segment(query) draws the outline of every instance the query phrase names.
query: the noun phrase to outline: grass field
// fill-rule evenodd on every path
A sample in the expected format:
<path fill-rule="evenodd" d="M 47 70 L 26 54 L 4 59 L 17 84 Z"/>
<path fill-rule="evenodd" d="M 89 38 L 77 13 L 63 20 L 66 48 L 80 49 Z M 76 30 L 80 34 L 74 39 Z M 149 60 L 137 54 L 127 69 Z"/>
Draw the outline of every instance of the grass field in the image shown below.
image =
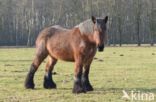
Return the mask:
<path fill-rule="evenodd" d="M 73 63 L 67 62 L 59 61 L 55 67 L 56 76 L 54 74 L 54 80 L 57 85 L 57 89 L 50 90 L 44 89 L 42 85 L 43 83 L 43 79 L 45 62 L 41 65 L 35 76 L 35 84 L 36 90 L 26 90 L 24 87 L 24 81 L 30 65 L 32 61 L 34 55 L 35 49 L 33 48 L 1 48 L 0 51 L 0 102 L 41 102 L 132 102 L 128 100 L 121 99 L 122 95 L 123 95 L 122 90 L 126 90 L 128 92 L 132 90 L 143 92 L 151 92 L 156 95 L 156 47 L 107 47 L 104 52 L 96 54 L 96 58 L 93 62 L 91 67 L 90 80 L 94 88 L 94 91 L 83 94 L 72 94 L 73 80 Z M 156 98 L 155 96 L 155 100 L 149 102 L 156 102 Z M 137 102 L 147 102 L 145 101 L 134 101 Z"/>

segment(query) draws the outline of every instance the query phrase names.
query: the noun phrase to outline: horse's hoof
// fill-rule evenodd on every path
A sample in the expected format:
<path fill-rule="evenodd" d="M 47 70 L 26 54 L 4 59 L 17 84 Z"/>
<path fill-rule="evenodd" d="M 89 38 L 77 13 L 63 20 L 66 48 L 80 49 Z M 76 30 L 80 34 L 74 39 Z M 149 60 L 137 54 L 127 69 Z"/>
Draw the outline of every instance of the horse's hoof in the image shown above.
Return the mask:
<path fill-rule="evenodd" d="M 81 86 L 79 85 L 77 85 L 75 84 L 72 92 L 77 94 L 80 93 L 86 93 L 85 89 Z"/>
<path fill-rule="evenodd" d="M 33 81 L 34 80 L 31 80 L 28 76 L 27 79 L 25 81 L 25 88 L 28 89 L 34 89 L 35 85 Z"/>
<path fill-rule="evenodd" d="M 32 83 L 28 83 L 30 84 L 26 83 L 25 86 L 26 89 L 34 89 L 35 85 Z"/>
<path fill-rule="evenodd" d="M 82 88 L 75 89 L 75 87 L 72 92 L 77 94 L 82 93 L 86 93 L 86 91 Z"/>
<path fill-rule="evenodd" d="M 83 80 L 82 85 L 86 92 L 87 91 L 93 91 L 93 88 L 89 81 L 84 81 Z"/>
<path fill-rule="evenodd" d="M 56 89 L 56 87 L 57 89 L 56 84 L 44 84 L 44 88 L 47 89 Z"/>
<path fill-rule="evenodd" d="M 45 81 L 43 85 L 45 89 L 56 89 L 57 88 L 55 83 L 51 81 Z"/>
<path fill-rule="evenodd" d="M 87 91 L 93 91 L 93 89 L 92 85 L 88 82 L 83 82 L 82 85 L 86 92 Z"/>
<path fill-rule="evenodd" d="M 85 91 L 93 91 L 93 87 L 90 85 L 86 86 L 85 87 Z"/>

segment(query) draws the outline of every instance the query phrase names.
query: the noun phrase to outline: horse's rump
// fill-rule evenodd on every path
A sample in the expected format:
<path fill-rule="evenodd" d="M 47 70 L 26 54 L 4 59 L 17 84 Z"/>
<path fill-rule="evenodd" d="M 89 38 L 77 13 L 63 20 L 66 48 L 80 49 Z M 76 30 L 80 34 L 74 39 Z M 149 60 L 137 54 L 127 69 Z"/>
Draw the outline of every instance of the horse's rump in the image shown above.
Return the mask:
<path fill-rule="evenodd" d="M 36 41 L 36 45 L 38 45 L 39 42 L 43 40 L 44 41 L 46 42 L 48 39 L 49 38 L 51 37 L 58 32 L 58 33 L 63 32 L 69 31 L 69 30 L 62 27 L 58 25 L 56 25 L 54 26 L 48 27 L 42 30 L 39 34 Z"/>

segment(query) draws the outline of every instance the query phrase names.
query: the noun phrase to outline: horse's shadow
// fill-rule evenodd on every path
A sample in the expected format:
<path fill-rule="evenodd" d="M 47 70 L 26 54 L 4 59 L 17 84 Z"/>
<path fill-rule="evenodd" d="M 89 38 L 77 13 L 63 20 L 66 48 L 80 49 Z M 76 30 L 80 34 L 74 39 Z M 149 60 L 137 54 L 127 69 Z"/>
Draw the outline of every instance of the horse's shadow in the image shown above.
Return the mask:
<path fill-rule="evenodd" d="M 156 93 L 156 88 L 94 88 L 94 90 L 86 93 L 89 94 L 100 94 L 113 93 L 122 93 L 123 90 L 128 91 L 137 91 L 135 92 L 139 91 L 145 93 L 143 92 L 147 93 L 146 92 Z M 71 88 L 57 88 L 59 90 L 63 90 L 61 91 L 65 90 L 70 91 L 73 89 Z"/>
<path fill-rule="evenodd" d="M 145 93 L 147 92 L 156 93 L 156 88 L 137 88 L 139 87 L 133 88 L 95 88 L 95 86 L 93 91 L 86 92 L 88 93 L 86 94 L 99 94 L 114 93 L 122 93 L 123 89 L 124 90 L 128 92 L 132 91 L 136 91 L 137 93 L 137 91 Z M 72 91 L 72 88 L 59 88 L 59 87 L 55 89 L 44 89 L 47 90 L 53 90 L 68 91 Z M 36 88 L 33 90 L 43 90 L 43 88 Z"/>
<path fill-rule="evenodd" d="M 134 91 L 138 92 L 136 91 L 143 92 L 144 93 L 145 91 L 145 93 L 148 92 L 156 93 L 156 88 L 95 88 L 93 92 L 94 93 L 89 93 L 91 94 L 95 94 L 98 93 L 99 95 L 99 93 L 103 94 L 108 93 L 122 93 L 123 90 L 128 91 Z"/>

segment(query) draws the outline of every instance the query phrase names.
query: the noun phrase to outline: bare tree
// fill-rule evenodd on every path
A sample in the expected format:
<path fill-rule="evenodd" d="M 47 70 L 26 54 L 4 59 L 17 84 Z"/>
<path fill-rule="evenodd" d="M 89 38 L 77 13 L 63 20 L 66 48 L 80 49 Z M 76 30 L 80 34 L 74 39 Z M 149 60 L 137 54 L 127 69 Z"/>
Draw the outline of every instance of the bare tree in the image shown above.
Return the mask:
<path fill-rule="evenodd" d="M 25 45 L 30 46 L 34 45 L 37 36 L 41 30 L 45 27 L 57 24 L 61 25 L 65 27 L 70 28 L 87 19 L 90 19 L 91 15 L 102 17 L 109 15 L 109 21 L 108 26 L 109 44 L 113 44 L 115 47 L 118 43 L 121 47 L 123 43 L 124 44 L 138 44 L 138 46 L 141 46 L 141 43 L 148 43 L 153 46 L 156 41 L 155 39 L 156 35 L 155 22 L 156 14 L 155 6 L 156 8 L 156 0 L 0 0 L 0 45 Z"/>

